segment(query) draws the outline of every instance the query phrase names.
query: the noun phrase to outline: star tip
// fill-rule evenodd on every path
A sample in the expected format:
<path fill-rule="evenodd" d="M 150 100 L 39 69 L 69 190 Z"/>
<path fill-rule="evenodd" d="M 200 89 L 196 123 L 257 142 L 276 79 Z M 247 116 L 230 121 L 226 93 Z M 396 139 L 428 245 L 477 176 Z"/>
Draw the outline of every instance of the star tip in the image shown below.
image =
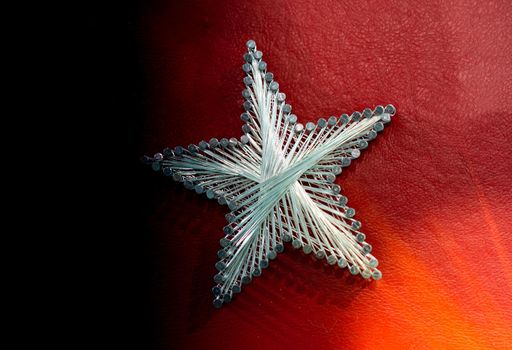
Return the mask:
<path fill-rule="evenodd" d="M 249 39 L 246 43 L 247 48 L 252 51 L 256 49 L 256 44 L 255 40 L 251 39 Z"/>
<path fill-rule="evenodd" d="M 219 309 L 222 307 L 223 303 L 223 299 L 219 296 L 214 299 L 213 304 L 214 308 Z"/>
<path fill-rule="evenodd" d="M 153 161 L 154 160 L 150 157 L 146 155 L 142 156 L 139 159 L 143 164 L 147 165 L 151 165 Z"/>
<path fill-rule="evenodd" d="M 384 112 L 392 116 L 394 116 L 396 113 L 396 109 L 394 105 L 393 104 L 389 104 L 385 107 Z"/>

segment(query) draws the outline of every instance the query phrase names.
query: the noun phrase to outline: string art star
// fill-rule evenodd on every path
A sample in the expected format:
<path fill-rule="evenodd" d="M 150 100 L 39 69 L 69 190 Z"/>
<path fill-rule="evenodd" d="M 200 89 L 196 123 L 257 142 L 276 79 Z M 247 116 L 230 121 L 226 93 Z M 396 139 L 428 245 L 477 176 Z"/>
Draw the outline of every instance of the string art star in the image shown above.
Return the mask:
<path fill-rule="evenodd" d="M 242 91 L 244 111 L 241 115 L 243 136 L 236 138 L 211 139 L 184 147 L 167 148 L 151 157 L 145 157 L 145 161 L 155 170 L 180 182 L 187 188 L 229 207 L 230 212 L 226 216 L 227 224 L 223 230 L 225 235 L 220 241 L 221 248 L 217 253 L 219 259 L 215 266 L 218 272 L 214 277 L 215 285 L 212 289 L 214 296 L 213 305 L 217 308 L 228 302 L 267 267 L 285 248 L 284 243 L 291 242 L 292 247 L 326 260 L 329 265 L 336 265 L 364 278 L 378 280 L 383 276 L 377 268 L 378 260 L 371 254 L 372 248 L 361 229 L 361 222 L 355 219 L 355 210 L 347 206 L 348 200 L 341 192 L 341 187 L 334 183 L 343 168 L 349 166 L 378 134 L 395 113 L 393 105 L 381 106 L 338 117 L 321 118 L 315 123 L 300 124 L 274 78 L 254 41 L 249 39 L 242 69 L 246 74 L 243 80 L 246 88 Z"/>

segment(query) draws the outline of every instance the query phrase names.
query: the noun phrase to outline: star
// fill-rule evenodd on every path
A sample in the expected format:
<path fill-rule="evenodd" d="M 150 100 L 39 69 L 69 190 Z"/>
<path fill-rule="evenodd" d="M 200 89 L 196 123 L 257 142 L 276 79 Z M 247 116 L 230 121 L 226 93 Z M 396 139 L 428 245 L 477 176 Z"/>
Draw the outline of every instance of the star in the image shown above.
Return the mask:
<path fill-rule="evenodd" d="M 155 170 L 180 182 L 187 188 L 229 207 L 230 212 L 226 216 L 227 224 L 223 230 L 225 235 L 220 241 L 221 248 L 217 253 L 219 259 L 215 266 L 218 272 L 214 277 L 215 285 L 212 289 L 214 296 L 213 305 L 218 308 L 227 303 L 266 268 L 284 250 L 286 242 L 291 242 L 291 246 L 341 268 L 348 268 L 352 275 L 360 275 L 364 278 L 378 280 L 383 274 L 377 269 L 378 261 L 371 253 L 372 247 L 361 230 L 361 223 L 354 218 L 355 210 L 348 206 L 348 198 L 341 194 L 341 187 L 333 182 L 343 169 L 351 164 L 378 134 L 395 113 L 393 105 L 379 106 L 350 114 L 318 119 L 317 123 L 308 122 L 305 126 L 299 123 L 272 73 L 267 70 L 267 65 L 253 40 L 249 40 L 242 68 L 246 75 L 243 80 L 246 88 L 242 91 L 244 111 L 241 115 L 244 135 L 239 138 L 213 139 L 184 147 L 167 148 L 151 157 L 145 157 L 145 161 Z"/>

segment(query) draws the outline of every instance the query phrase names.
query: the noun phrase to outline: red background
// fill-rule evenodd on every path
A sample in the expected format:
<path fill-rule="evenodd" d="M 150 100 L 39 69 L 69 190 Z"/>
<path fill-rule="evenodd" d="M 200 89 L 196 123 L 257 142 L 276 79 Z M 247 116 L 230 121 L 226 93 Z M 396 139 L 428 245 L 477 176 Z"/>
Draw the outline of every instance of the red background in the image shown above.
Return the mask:
<path fill-rule="evenodd" d="M 383 273 L 382 281 L 368 283 L 287 247 L 274 263 L 230 304 L 215 311 L 210 290 L 226 209 L 144 168 L 145 201 L 138 204 L 144 211 L 152 261 L 150 278 L 154 337 L 160 348 L 250 349 L 299 348 L 381 349 L 386 348 L 474 349 L 512 347 L 512 174 L 512 3 L 508 1 L 253 1 L 232 1 L 149 2 L 140 8 L 134 27 L 148 95 L 139 153 L 153 154 L 166 146 L 185 145 L 214 137 L 241 136 L 242 57 L 247 39 L 254 39 L 301 122 L 393 102 L 398 112 L 392 123 L 338 179 L 363 225 Z"/>

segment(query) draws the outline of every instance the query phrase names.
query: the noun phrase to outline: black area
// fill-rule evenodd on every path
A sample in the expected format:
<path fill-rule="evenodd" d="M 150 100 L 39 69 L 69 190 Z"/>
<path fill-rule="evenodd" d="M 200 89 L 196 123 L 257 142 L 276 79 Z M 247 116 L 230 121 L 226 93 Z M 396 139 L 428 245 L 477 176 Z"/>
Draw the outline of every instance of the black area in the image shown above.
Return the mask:
<path fill-rule="evenodd" d="M 81 29 L 85 33 L 82 48 L 81 65 L 77 67 L 78 75 L 84 76 L 81 94 L 84 98 L 79 108 L 83 115 L 79 123 L 80 135 L 83 143 L 79 148 L 84 160 L 80 166 L 86 175 L 77 185 L 92 190 L 88 195 L 92 200 L 81 208 L 88 223 L 82 238 L 87 250 L 84 263 L 85 279 L 81 283 L 84 289 L 84 296 L 75 302 L 91 305 L 90 309 L 85 311 L 87 320 L 84 324 L 83 336 L 98 348 L 111 349 L 152 349 L 157 347 L 155 306 L 152 296 L 151 240 L 145 233 L 147 229 L 144 218 L 147 214 L 147 208 L 139 203 L 148 203 L 146 188 L 140 187 L 147 179 L 145 166 L 140 162 L 143 126 L 146 118 L 145 106 L 148 96 L 141 60 L 141 39 L 139 35 L 138 21 L 148 3 L 140 1 L 113 1 L 91 5 Z M 76 343 L 83 341 L 76 338 Z"/>

